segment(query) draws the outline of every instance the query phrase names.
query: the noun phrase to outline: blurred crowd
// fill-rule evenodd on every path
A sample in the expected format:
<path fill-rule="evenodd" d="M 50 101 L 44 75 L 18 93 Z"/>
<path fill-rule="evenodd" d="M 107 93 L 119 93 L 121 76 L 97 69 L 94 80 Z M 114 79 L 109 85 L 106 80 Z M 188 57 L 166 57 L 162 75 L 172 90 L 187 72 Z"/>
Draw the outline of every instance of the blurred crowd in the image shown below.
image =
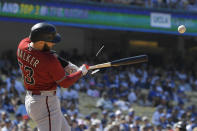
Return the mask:
<path fill-rule="evenodd" d="M 108 4 L 125 5 L 129 5 L 142 7 L 151 8 L 162 8 L 167 9 L 165 8 L 169 9 L 184 10 L 182 9 L 189 11 L 197 11 L 197 1 L 195 0 L 79 0 L 77 1 L 83 2 L 87 2 L 87 1 L 100 3 L 103 4 L 107 3 Z M 62 1 L 74 1 L 72 0 L 59 0 Z M 75 1 L 77 0 L 73 0 Z"/>
<path fill-rule="evenodd" d="M 196 11 L 197 4 L 196 0 L 100 0 L 101 2 L 105 2 L 119 4 L 133 5 L 149 8 L 160 8 L 177 9 L 183 9 L 187 10 Z M 94 0 L 93 0 L 91 1 L 96 1 Z"/>
<path fill-rule="evenodd" d="M 90 73 L 86 76 L 78 81 L 75 85 L 67 89 L 61 89 L 59 86 L 57 90 L 57 95 L 61 101 L 61 107 L 62 111 L 72 128 L 72 131 L 145 131 L 154 130 L 158 131 L 163 130 L 186 130 L 191 131 L 197 128 L 197 110 L 196 103 L 190 104 L 191 102 L 190 96 L 186 93 L 197 92 L 197 76 L 196 72 L 188 71 L 183 68 L 179 69 L 174 68 L 154 67 L 150 65 L 141 64 L 134 66 L 128 66 L 104 69 L 92 75 Z M 0 59 L 0 125 L 1 131 L 26 131 L 37 130 L 35 129 L 31 129 L 30 124 L 30 120 L 25 109 L 24 100 L 25 93 L 26 93 L 21 80 L 21 74 L 15 59 L 15 52 L 10 51 L 3 53 Z M 82 114 L 79 109 L 79 93 L 81 92 L 93 98 L 97 98 L 95 105 L 102 113 L 92 112 L 86 114 Z M 136 114 L 137 110 L 134 110 L 133 105 L 139 105 L 143 110 L 143 107 L 151 107 L 155 110 L 151 117 L 146 115 L 140 116 Z M 87 62 L 94 61 L 87 57 L 83 56 L 83 58 L 75 52 L 69 57 L 75 65 L 80 65 Z M 60 55 L 69 55 L 64 53 L 60 53 Z"/>

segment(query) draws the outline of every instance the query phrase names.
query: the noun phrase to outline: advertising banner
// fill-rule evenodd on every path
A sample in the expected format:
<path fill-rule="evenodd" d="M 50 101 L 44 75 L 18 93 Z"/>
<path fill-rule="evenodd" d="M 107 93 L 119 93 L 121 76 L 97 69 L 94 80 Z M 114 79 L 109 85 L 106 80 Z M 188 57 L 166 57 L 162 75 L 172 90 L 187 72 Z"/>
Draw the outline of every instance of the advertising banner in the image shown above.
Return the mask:
<path fill-rule="evenodd" d="M 28 3 L 20 2 L 0 2 L 0 13 L 1 19 L 6 18 L 10 18 L 28 20 L 37 20 L 42 21 L 42 20 L 51 22 L 62 25 L 71 26 L 83 27 L 92 28 L 98 28 L 120 30 L 135 31 L 148 32 L 163 33 L 174 34 L 178 35 L 177 29 L 179 25 L 184 24 L 187 28 L 187 32 L 183 35 L 197 35 L 197 16 L 192 15 L 188 17 L 188 13 L 187 15 L 175 13 L 169 13 L 156 11 L 144 10 L 139 10 L 137 11 L 131 8 L 128 9 L 111 7 L 96 7 L 88 5 L 64 4 L 42 3 L 35 3 L 26 2 Z"/>
<path fill-rule="evenodd" d="M 171 28 L 171 14 L 157 13 L 151 13 L 151 26 L 154 27 L 169 28 Z"/>

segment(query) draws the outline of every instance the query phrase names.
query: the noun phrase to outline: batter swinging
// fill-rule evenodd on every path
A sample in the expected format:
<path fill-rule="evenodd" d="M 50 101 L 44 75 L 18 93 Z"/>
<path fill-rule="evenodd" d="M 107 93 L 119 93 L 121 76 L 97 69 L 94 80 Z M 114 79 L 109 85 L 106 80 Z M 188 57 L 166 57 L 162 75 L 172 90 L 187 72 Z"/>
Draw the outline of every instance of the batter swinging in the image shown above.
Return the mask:
<path fill-rule="evenodd" d="M 61 112 L 59 99 L 56 95 L 56 91 L 57 85 L 59 85 L 64 88 L 67 88 L 73 84 L 84 75 L 88 72 L 88 66 L 84 64 L 79 68 L 75 65 L 70 62 L 63 60 L 52 52 L 51 49 L 56 43 L 60 42 L 61 38 L 59 34 L 56 32 L 56 28 L 52 25 L 47 23 L 36 23 L 31 29 L 30 36 L 22 40 L 19 45 L 17 51 L 17 57 L 20 68 L 22 72 L 24 81 L 24 85 L 27 91 L 25 99 L 25 104 L 27 112 L 32 119 L 32 120 L 36 122 L 39 131 L 70 131 L 71 129 Z M 66 72 L 72 73 L 70 75 L 66 75 Z"/>

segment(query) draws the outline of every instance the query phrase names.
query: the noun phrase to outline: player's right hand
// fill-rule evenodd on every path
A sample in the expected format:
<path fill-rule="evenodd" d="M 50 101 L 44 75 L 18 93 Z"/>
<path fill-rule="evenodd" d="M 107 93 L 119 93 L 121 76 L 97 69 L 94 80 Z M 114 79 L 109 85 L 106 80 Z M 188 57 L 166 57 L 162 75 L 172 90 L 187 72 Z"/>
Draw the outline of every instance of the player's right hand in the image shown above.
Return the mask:
<path fill-rule="evenodd" d="M 85 64 L 83 64 L 78 70 L 78 71 L 82 71 L 82 74 L 85 75 L 87 74 L 89 66 Z"/>

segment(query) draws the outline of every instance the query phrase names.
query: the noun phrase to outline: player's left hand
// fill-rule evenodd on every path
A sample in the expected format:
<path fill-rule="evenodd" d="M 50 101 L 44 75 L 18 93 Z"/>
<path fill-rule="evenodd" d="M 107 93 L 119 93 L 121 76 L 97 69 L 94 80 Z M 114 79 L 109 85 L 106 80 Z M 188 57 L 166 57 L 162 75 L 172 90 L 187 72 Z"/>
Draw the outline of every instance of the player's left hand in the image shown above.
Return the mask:
<path fill-rule="evenodd" d="M 75 65 L 73 63 L 69 62 L 69 64 L 64 68 L 67 73 L 71 74 L 75 72 L 77 72 L 77 71 L 79 68 Z"/>
<path fill-rule="evenodd" d="M 85 75 L 87 74 L 89 67 L 88 65 L 84 64 L 78 69 L 78 71 L 82 71 L 82 74 Z"/>

